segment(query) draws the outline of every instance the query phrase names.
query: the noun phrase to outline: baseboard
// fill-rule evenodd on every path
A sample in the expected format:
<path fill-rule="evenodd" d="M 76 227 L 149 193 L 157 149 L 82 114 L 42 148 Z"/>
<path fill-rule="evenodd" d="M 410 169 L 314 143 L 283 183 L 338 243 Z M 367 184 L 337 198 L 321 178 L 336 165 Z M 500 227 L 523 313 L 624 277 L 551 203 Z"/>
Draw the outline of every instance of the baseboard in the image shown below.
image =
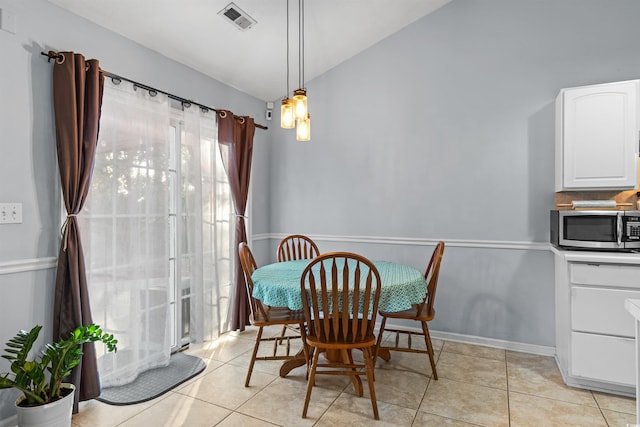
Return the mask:
<path fill-rule="evenodd" d="M 0 427 L 16 427 L 18 422 L 17 419 L 17 415 L 14 415 L 14 416 L 4 419 L 5 420 L 0 420 Z"/>
<path fill-rule="evenodd" d="M 450 341 L 479 345 L 512 351 L 553 357 L 555 354 L 555 347 L 543 346 L 531 344 L 495 339 L 445 332 L 433 330 L 434 331 L 430 331 L 432 337 L 435 338 Z"/>
<path fill-rule="evenodd" d="M 431 338 L 468 344 L 485 346 L 499 349 L 553 357 L 556 354 L 555 347 L 551 347 L 496 339 L 461 334 L 434 330 L 430 330 Z M 386 325 L 392 328 L 396 327 L 421 333 L 421 329 L 414 327 L 408 327 L 405 325 L 395 324 L 389 321 Z"/>

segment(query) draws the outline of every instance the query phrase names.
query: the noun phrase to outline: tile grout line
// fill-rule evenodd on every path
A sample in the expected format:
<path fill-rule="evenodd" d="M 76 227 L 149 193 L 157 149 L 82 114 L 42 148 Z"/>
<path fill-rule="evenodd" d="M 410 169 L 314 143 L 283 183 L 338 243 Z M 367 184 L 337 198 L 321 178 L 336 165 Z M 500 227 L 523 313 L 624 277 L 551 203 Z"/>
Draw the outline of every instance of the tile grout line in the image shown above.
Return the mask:
<path fill-rule="evenodd" d="M 604 414 L 603 409 L 600 404 L 600 403 L 593 393 L 593 391 L 590 391 L 591 396 L 594 400 L 600 413 L 602 416 L 607 426 L 610 427 L 610 426 L 609 422 Z"/>
<path fill-rule="evenodd" d="M 274 424 L 269 421 L 237 411 L 239 408 L 276 381 L 278 378 L 277 376 L 262 387 L 253 395 L 241 403 L 234 409 L 229 408 L 195 397 L 184 394 L 183 395 L 208 404 L 231 411 L 231 412 L 216 424 L 217 426 L 234 413 L 243 416 L 258 420 L 262 422 L 266 422 L 275 426 L 279 426 L 278 424 Z M 203 377 L 212 373 L 225 366 L 234 368 L 238 368 L 242 366 L 232 364 L 231 362 L 243 356 L 247 353 L 252 352 L 252 347 L 225 361 L 217 359 L 212 359 L 221 363 L 221 364 L 203 376 Z M 245 338 L 237 335 L 233 338 L 241 339 L 249 342 L 253 341 L 255 344 L 255 338 Z"/>

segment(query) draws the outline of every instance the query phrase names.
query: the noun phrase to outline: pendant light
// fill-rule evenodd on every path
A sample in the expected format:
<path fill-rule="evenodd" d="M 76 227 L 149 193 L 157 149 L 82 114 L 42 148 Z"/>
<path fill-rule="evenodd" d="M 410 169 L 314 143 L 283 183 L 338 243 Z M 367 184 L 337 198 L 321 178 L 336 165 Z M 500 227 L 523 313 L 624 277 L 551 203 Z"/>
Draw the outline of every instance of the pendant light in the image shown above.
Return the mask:
<path fill-rule="evenodd" d="M 287 11 L 286 16 L 287 20 L 286 27 L 286 80 L 287 93 L 284 99 L 282 99 L 281 106 L 281 128 L 290 129 L 295 128 L 294 107 L 294 101 L 288 97 L 289 93 L 289 0 L 287 0 Z"/>
<path fill-rule="evenodd" d="M 295 89 L 293 98 L 294 108 L 294 116 L 296 120 L 307 118 L 306 117 L 308 113 L 307 104 L 306 89 Z"/>
<path fill-rule="evenodd" d="M 298 45 L 299 49 L 299 88 L 295 90 L 293 98 L 294 102 L 294 115 L 296 119 L 297 130 L 295 138 L 299 141 L 310 141 L 310 115 L 307 108 L 307 101 L 306 90 L 304 87 L 304 0 L 299 0 L 299 9 L 298 31 L 299 41 Z"/>
<path fill-rule="evenodd" d="M 286 61 L 287 71 L 287 93 L 281 104 L 281 128 L 290 129 L 296 127 L 296 139 L 299 141 L 310 141 L 310 115 L 308 111 L 306 91 L 304 87 L 304 0 L 298 0 L 298 63 L 299 67 L 298 72 L 298 80 L 299 88 L 293 92 L 293 97 L 289 99 L 289 11 L 289 0 L 287 0 L 287 57 Z"/>
<path fill-rule="evenodd" d="M 281 128 L 290 129 L 294 128 L 295 126 L 293 100 L 289 98 L 282 99 L 281 108 Z"/>
<path fill-rule="evenodd" d="M 296 130 L 296 141 L 310 141 L 310 114 L 307 114 L 307 117 L 303 119 L 297 119 L 296 121 L 297 125 Z"/>

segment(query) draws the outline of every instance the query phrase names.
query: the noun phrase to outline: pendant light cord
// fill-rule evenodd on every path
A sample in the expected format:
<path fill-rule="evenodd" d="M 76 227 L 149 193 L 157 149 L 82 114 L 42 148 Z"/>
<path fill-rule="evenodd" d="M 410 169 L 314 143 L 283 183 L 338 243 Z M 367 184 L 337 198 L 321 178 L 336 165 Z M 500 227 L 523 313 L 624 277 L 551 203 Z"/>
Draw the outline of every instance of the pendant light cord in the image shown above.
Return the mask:
<path fill-rule="evenodd" d="M 299 41 L 299 89 L 304 87 L 304 0 L 299 0 L 299 19 L 298 21 L 299 25 L 298 29 Z"/>
<path fill-rule="evenodd" d="M 305 27 L 305 23 L 304 0 L 301 0 L 301 5 L 302 13 L 301 11 L 302 31 L 302 37 L 301 35 L 302 41 L 302 86 L 300 87 L 304 87 L 305 79 L 305 74 L 304 76 L 305 68 L 305 48 L 304 50 L 305 42 L 305 33 L 304 31 Z"/>
<path fill-rule="evenodd" d="M 288 98 L 290 93 L 289 88 L 289 84 L 290 76 L 289 72 L 290 66 L 289 60 L 290 56 L 289 49 L 289 20 L 290 22 L 289 15 L 290 17 L 289 8 L 289 0 L 286 0 L 286 15 L 287 19 L 286 26 L 286 94 L 285 98 Z"/>

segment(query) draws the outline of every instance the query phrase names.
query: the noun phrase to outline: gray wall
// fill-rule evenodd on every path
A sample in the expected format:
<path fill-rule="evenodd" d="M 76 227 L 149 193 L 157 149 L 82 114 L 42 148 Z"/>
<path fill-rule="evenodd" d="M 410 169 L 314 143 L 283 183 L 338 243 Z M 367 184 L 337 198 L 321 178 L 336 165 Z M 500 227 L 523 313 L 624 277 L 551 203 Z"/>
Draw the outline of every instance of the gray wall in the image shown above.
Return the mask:
<path fill-rule="evenodd" d="M 368 256 L 405 262 L 424 269 L 435 239 L 447 241 L 436 304 L 437 315 L 431 327 L 439 331 L 540 346 L 554 346 L 553 255 L 542 244 L 548 242 L 548 213 L 554 202 L 554 100 L 560 88 L 640 78 L 640 28 L 636 22 L 640 12 L 640 2 L 633 0 L 456 0 L 308 83 L 309 108 L 312 115 L 312 141 L 298 144 L 290 130 L 274 129 L 270 171 L 271 221 L 270 252 L 283 234 L 299 232 L 320 238 L 321 251 L 340 249 L 357 250 Z"/>
<path fill-rule="evenodd" d="M 264 124 L 264 103 L 93 24 L 43 0 L 0 0 L 0 9 L 14 12 L 17 23 L 16 35 L 0 30 L 0 202 L 19 202 L 23 204 L 23 224 L 0 225 L 0 344 L 4 349 L 4 343 L 20 329 L 29 329 L 37 323 L 44 325 L 41 341 L 51 338 L 52 299 L 61 219 L 61 208 L 52 112 L 52 66 L 39 52 L 53 50 L 80 52 L 88 58 L 99 58 L 101 68 L 163 90 L 217 108 L 229 109 L 239 114 L 252 116 Z M 256 130 L 254 164 L 254 206 L 267 213 L 266 197 L 259 197 L 268 191 L 268 155 L 269 131 Z M 0 422 L 14 413 L 12 406 L 16 393 L 3 389 L 0 393 Z M 253 230 L 260 233 L 268 231 L 269 221 L 266 213 L 254 219 Z M 0 358 L 0 373 L 7 370 L 8 362 Z"/>

